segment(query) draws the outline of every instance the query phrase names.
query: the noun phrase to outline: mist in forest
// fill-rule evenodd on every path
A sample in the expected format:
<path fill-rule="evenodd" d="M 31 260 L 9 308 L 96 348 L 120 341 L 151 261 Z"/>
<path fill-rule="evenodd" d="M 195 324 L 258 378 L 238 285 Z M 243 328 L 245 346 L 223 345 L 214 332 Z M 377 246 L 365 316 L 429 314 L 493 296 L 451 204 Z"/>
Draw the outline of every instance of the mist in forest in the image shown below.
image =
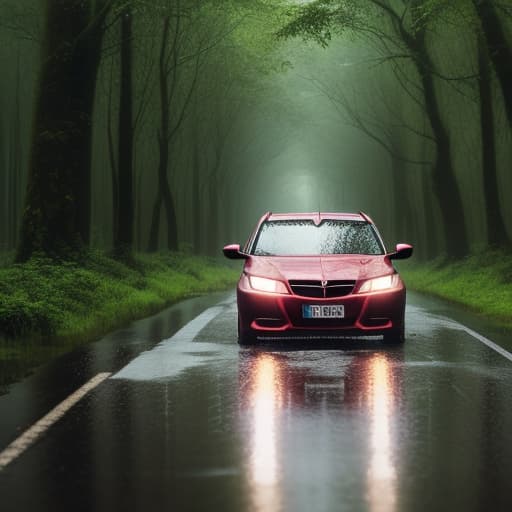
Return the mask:
<path fill-rule="evenodd" d="M 36 252 L 64 256 L 89 247 L 105 249 L 123 257 L 133 251 L 186 250 L 217 256 L 226 242 L 244 242 L 259 217 L 267 211 L 366 211 L 379 226 L 389 248 L 401 241 L 415 244 L 419 256 L 427 260 L 443 254 L 456 258 L 488 246 L 508 246 L 512 235 L 512 143 L 512 11 L 508 1 L 490 0 L 364 2 L 342 1 L 291 2 L 276 0 L 235 1 L 161 0 L 138 2 L 51 0 L 45 2 L 4 0 L 0 9 L 0 112 L 0 182 L 1 200 L 0 248 L 23 262 Z"/>

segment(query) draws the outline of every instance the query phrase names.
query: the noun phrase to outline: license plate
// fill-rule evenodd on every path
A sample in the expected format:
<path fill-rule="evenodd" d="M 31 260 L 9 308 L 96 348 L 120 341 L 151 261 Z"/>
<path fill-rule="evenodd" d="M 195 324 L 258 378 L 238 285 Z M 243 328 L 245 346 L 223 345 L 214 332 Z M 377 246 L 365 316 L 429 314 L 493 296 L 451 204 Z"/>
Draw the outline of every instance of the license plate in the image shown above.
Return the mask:
<path fill-rule="evenodd" d="M 344 305 L 302 305 L 303 318 L 344 318 Z"/>

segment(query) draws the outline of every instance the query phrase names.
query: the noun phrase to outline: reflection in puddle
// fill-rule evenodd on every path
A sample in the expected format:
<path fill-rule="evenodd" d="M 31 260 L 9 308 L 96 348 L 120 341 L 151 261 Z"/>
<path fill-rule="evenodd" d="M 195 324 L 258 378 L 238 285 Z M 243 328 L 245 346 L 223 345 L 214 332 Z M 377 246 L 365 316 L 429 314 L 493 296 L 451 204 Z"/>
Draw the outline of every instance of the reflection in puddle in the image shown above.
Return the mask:
<path fill-rule="evenodd" d="M 392 404 L 393 390 L 390 365 L 389 361 L 382 355 L 376 355 L 370 360 L 368 386 L 368 391 L 370 414 L 370 432 L 371 436 L 370 457 L 370 462 L 367 474 L 368 498 L 371 512 L 389 512 L 395 509 L 396 495 L 396 473 L 392 457 L 390 427 L 390 419 L 392 412 Z"/>
<path fill-rule="evenodd" d="M 285 508 L 291 510 L 329 509 L 334 504 L 377 512 L 395 512 L 397 504 L 397 471 L 395 464 L 392 430 L 392 421 L 400 386 L 393 373 L 397 369 L 396 356 L 381 352 L 281 352 L 245 351 L 240 353 L 239 373 L 241 397 L 241 418 L 247 431 L 246 474 L 250 504 L 249 510 L 257 512 L 276 512 Z"/>
<path fill-rule="evenodd" d="M 256 359 L 254 369 L 251 373 L 252 381 L 250 385 L 250 406 L 253 414 L 250 447 L 250 487 L 253 510 L 269 512 L 278 510 L 280 501 L 278 485 L 277 438 L 276 430 L 277 410 L 281 402 L 281 396 L 278 375 L 279 371 L 278 364 L 272 356 L 262 354 Z"/>

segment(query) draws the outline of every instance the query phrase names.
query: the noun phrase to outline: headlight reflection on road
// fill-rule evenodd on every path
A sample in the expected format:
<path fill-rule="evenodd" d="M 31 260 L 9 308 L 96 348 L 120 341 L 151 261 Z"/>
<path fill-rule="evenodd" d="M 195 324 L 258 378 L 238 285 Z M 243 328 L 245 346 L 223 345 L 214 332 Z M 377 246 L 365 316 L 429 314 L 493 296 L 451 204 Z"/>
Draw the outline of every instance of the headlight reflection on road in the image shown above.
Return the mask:
<path fill-rule="evenodd" d="M 278 376 L 278 362 L 270 355 L 263 354 L 256 359 L 254 367 L 251 372 L 252 382 L 250 393 L 250 406 L 252 410 L 251 440 L 250 453 L 250 485 L 254 511 L 271 512 L 280 508 L 280 499 L 278 485 L 277 430 L 276 423 L 278 410 L 281 400 L 281 393 Z"/>
<path fill-rule="evenodd" d="M 368 497 L 371 512 L 390 512 L 395 509 L 396 501 L 396 472 L 392 456 L 390 424 L 390 418 L 392 411 L 393 392 L 394 392 L 389 361 L 382 354 L 371 359 L 369 371 L 368 392 L 370 403 L 371 424 L 370 429 L 371 438 L 370 455 L 370 463 L 367 474 Z"/>

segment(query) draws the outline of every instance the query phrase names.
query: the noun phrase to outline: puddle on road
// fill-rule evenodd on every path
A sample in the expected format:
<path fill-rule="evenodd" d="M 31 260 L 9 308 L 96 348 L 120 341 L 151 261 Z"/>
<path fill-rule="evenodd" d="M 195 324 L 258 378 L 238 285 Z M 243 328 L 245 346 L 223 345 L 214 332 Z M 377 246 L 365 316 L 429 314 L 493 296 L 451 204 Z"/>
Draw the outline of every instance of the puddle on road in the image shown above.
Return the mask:
<path fill-rule="evenodd" d="M 238 352 L 238 347 L 231 345 L 221 345 L 213 343 L 174 340 L 170 339 L 157 346 L 151 351 L 145 352 L 111 378 L 118 379 L 125 379 L 142 381 L 147 380 L 156 380 L 172 378 L 177 376 L 187 369 L 217 362 L 234 357 L 234 353 Z"/>

